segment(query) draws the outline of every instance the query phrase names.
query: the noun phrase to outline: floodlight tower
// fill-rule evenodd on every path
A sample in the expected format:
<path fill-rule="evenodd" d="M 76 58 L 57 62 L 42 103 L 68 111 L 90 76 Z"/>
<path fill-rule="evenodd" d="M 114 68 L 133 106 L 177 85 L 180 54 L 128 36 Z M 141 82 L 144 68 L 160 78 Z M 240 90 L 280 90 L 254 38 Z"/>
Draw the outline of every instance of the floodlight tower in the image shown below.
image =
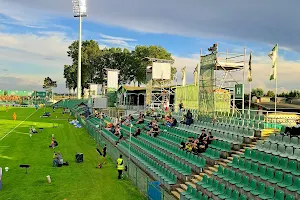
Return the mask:
<path fill-rule="evenodd" d="M 87 11 L 86 0 L 72 0 L 73 6 L 73 11 L 74 17 L 79 17 L 79 33 L 78 56 L 78 64 L 77 83 L 77 98 L 80 99 L 81 99 L 81 55 L 82 35 L 82 17 L 87 17 Z"/>

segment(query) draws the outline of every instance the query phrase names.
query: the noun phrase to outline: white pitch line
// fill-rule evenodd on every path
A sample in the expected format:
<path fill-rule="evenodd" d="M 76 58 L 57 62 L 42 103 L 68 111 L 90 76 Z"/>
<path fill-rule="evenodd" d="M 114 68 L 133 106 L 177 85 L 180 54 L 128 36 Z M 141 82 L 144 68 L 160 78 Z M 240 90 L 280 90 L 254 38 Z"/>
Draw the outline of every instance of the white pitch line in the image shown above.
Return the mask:
<path fill-rule="evenodd" d="M 39 110 L 37 110 L 30 115 L 24 120 L 21 122 L 15 127 L 1 138 L 0 141 L 1 141 L 8 135 L 23 123 L 30 117 L 35 113 Z"/>

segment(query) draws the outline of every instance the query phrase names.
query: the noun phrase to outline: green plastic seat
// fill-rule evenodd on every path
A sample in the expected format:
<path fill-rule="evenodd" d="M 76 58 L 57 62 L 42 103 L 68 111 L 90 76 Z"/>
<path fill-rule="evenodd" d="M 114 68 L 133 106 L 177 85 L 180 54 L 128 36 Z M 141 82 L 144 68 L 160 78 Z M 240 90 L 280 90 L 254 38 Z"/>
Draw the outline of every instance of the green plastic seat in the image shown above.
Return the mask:
<path fill-rule="evenodd" d="M 237 190 L 233 190 L 233 191 L 230 198 L 225 199 L 227 200 L 239 200 L 239 196 L 240 194 Z"/>
<path fill-rule="evenodd" d="M 229 166 L 233 167 L 234 168 L 238 168 L 239 160 L 237 156 L 234 156 L 232 162 L 227 164 Z"/>
<path fill-rule="evenodd" d="M 223 178 L 228 176 L 229 171 L 228 168 L 224 168 L 223 171 L 223 173 L 218 175 L 218 177 L 223 179 Z"/>
<path fill-rule="evenodd" d="M 284 188 L 290 186 L 292 186 L 293 181 L 292 183 L 293 177 L 293 176 L 289 174 L 285 174 L 282 182 L 276 184 L 279 185 L 277 186 Z"/>
<path fill-rule="evenodd" d="M 295 200 L 295 197 L 293 195 L 287 194 L 285 200 Z"/>
<path fill-rule="evenodd" d="M 251 194 L 254 194 L 252 195 L 257 196 L 265 193 L 265 184 L 260 182 L 260 184 L 259 182 L 256 189 L 251 191 Z"/>
<path fill-rule="evenodd" d="M 294 170 L 290 172 L 294 175 L 299 176 L 300 176 L 300 163 L 299 161 L 297 168 Z"/>
<path fill-rule="evenodd" d="M 276 171 L 275 174 L 274 178 L 272 179 L 267 180 L 271 183 L 276 184 L 282 182 L 283 178 L 283 172 L 279 171 Z"/>
<path fill-rule="evenodd" d="M 244 158 L 250 159 L 251 157 L 251 150 L 252 149 L 246 148 L 244 152 L 244 154 L 239 155 L 242 157 L 246 157 Z"/>
<path fill-rule="evenodd" d="M 276 190 L 275 197 L 272 199 L 277 200 L 284 200 L 284 192 L 280 190 Z"/>
<path fill-rule="evenodd" d="M 211 186 L 207 187 L 206 188 L 207 191 L 211 192 L 217 189 L 219 184 L 219 182 L 218 181 L 214 179 Z"/>
<path fill-rule="evenodd" d="M 267 180 L 274 179 L 275 170 L 272 168 L 267 168 L 266 170 L 266 174 L 264 176 L 260 176 L 261 179 L 263 180 Z"/>
<path fill-rule="evenodd" d="M 202 184 L 201 187 L 205 189 L 212 186 L 213 179 L 212 178 L 208 178 L 207 183 L 206 184 Z"/>
<path fill-rule="evenodd" d="M 213 194 L 217 196 L 223 194 L 225 191 L 225 185 L 224 184 L 220 184 L 219 183 L 218 188 L 219 189 L 212 191 Z"/>
<path fill-rule="evenodd" d="M 270 146 L 271 146 L 271 142 L 267 141 L 265 141 L 263 145 L 262 150 L 259 150 L 264 152 L 267 153 L 271 153 Z"/>
<path fill-rule="evenodd" d="M 297 147 L 299 145 L 299 141 L 298 137 L 292 137 L 290 143 L 289 144 L 285 144 L 285 146 Z"/>
<path fill-rule="evenodd" d="M 258 164 L 256 163 L 252 163 L 251 166 L 250 170 L 246 172 L 249 172 L 247 173 L 254 175 L 255 177 L 258 173 Z"/>
<path fill-rule="evenodd" d="M 218 177 L 220 176 L 218 175 L 223 175 L 223 167 L 220 165 L 219 164 L 218 170 L 215 172 L 213 172 L 213 176 L 214 175 Z"/>
<path fill-rule="evenodd" d="M 271 186 L 267 186 L 264 194 L 260 194 L 259 197 L 260 198 L 264 200 L 272 199 L 274 198 L 274 194 L 275 190 L 274 187 Z"/>
<path fill-rule="evenodd" d="M 240 195 L 240 200 L 247 200 L 247 196 L 243 194 Z"/>
<path fill-rule="evenodd" d="M 287 168 L 288 163 L 288 159 L 286 158 L 280 158 L 279 161 L 278 165 L 274 165 L 274 168 L 277 169 L 283 170 L 283 169 Z"/>
<path fill-rule="evenodd" d="M 293 192 L 300 191 L 300 178 L 295 178 L 295 179 L 292 186 L 288 186 L 287 188 L 288 190 Z"/>
<path fill-rule="evenodd" d="M 228 187 L 227 187 L 225 191 L 226 192 L 220 195 L 217 196 L 221 199 L 226 199 L 230 198 L 232 193 L 232 189 Z"/>
<path fill-rule="evenodd" d="M 197 182 L 196 184 L 200 186 L 204 185 L 202 184 L 207 184 L 208 180 L 208 179 L 207 175 L 204 175 L 201 181 Z"/>
<path fill-rule="evenodd" d="M 279 164 L 279 157 L 277 156 L 272 156 L 271 159 L 271 163 L 267 164 L 269 163 L 265 164 L 270 167 L 273 166 L 271 167 L 276 166 Z"/>
<path fill-rule="evenodd" d="M 241 171 L 249 171 L 251 168 L 251 162 L 247 160 L 246 160 L 243 168 L 240 168 Z"/>
<path fill-rule="evenodd" d="M 254 190 L 256 190 L 257 186 L 257 181 L 255 179 L 251 179 L 249 185 L 245 187 L 242 188 L 247 192 L 250 192 Z"/>
<path fill-rule="evenodd" d="M 290 172 L 297 171 L 297 162 L 294 160 L 290 160 L 289 162 L 288 160 L 288 164 L 287 167 L 282 169 L 284 172 Z"/>
<path fill-rule="evenodd" d="M 233 184 L 234 185 L 235 185 L 241 182 L 242 180 L 242 175 L 239 173 L 235 173 L 235 175 L 234 179 L 229 180 L 229 183 Z"/>
<path fill-rule="evenodd" d="M 252 175 L 256 176 L 261 177 L 262 177 L 266 175 L 266 166 L 259 166 L 258 173 Z"/>
<path fill-rule="evenodd" d="M 227 176 L 222 179 L 228 182 L 233 179 L 235 178 L 235 171 L 231 170 L 229 170 L 228 176 Z"/>
<path fill-rule="evenodd" d="M 236 184 L 236 186 L 240 188 L 247 187 L 249 184 L 249 177 L 247 176 L 242 176 L 242 179 L 240 183 Z"/>
<path fill-rule="evenodd" d="M 270 150 L 272 154 L 277 156 L 277 155 L 281 154 L 278 152 L 278 144 L 272 143 L 270 147 Z"/>

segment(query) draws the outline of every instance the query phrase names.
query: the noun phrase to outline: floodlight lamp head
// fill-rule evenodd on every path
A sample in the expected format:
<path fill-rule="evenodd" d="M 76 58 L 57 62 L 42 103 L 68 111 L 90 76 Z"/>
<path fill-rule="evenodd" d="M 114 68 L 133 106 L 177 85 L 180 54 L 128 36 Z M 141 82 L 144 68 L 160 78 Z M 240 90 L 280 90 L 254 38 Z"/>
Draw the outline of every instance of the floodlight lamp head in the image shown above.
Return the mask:
<path fill-rule="evenodd" d="M 87 17 L 87 7 L 86 0 L 72 0 L 73 7 L 73 11 L 74 17 Z"/>

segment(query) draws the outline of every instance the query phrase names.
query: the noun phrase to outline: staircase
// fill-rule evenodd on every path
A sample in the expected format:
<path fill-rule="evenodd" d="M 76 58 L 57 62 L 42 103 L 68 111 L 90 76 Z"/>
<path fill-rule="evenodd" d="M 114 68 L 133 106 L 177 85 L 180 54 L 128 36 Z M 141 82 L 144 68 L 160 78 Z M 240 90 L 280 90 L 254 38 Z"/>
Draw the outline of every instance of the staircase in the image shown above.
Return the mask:
<path fill-rule="evenodd" d="M 248 148 L 253 148 L 256 144 L 258 139 L 259 140 L 264 140 L 268 138 L 270 134 L 274 133 L 274 129 L 264 129 L 263 131 L 262 129 L 261 137 L 259 138 L 252 138 L 252 140 L 249 144 L 244 143 L 242 144 L 240 149 L 237 151 L 231 150 L 230 152 L 230 156 L 226 158 L 227 159 L 222 158 L 217 161 L 216 160 L 216 165 L 212 166 L 208 166 L 204 168 L 202 173 L 195 175 L 193 175 L 193 178 L 189 181 L 178 185 L 181 187 L 177 187 L 176 190 L 170 192 L 175 198 L 179 200 L 180 198 L 180 193 L 186 191 L 187 187 L 187 185 L 191 185 L 192 187 L 196 188 L 196 184 L 197 182 L 202 180 L 203 176 L 206 175 L 209 177 L 215 172 L 218 170 L 219 165 L 221 165 L 226 168 L 228 163 L 232 162 L 234 156 L 239 156 L 240 154 L 244 154 L 245 149 Z"/>

